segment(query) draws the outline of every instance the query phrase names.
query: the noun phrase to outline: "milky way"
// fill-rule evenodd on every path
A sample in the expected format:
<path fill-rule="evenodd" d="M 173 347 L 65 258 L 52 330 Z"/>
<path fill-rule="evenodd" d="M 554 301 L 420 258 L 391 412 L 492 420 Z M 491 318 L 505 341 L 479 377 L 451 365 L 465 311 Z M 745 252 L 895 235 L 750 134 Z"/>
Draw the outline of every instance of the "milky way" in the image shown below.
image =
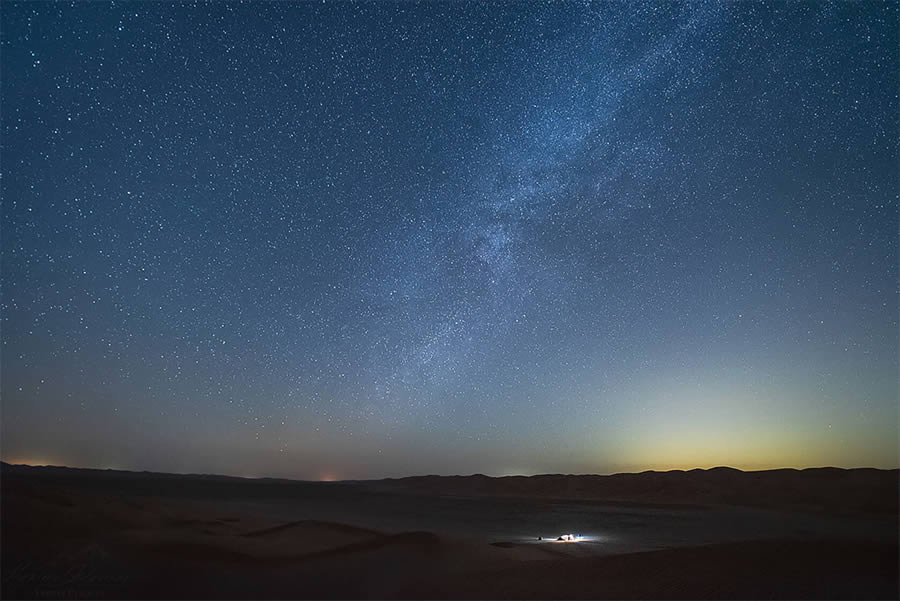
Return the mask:
<path fill-rule="evenodd" d="M 897 465 L 898 13 L 892 3 L 369 3 L 183 4 L 6 2 L 2 14 L 2 453 L 4 461 L 311 478 L 447 473 L 603 472 L 652 468 Z"/>

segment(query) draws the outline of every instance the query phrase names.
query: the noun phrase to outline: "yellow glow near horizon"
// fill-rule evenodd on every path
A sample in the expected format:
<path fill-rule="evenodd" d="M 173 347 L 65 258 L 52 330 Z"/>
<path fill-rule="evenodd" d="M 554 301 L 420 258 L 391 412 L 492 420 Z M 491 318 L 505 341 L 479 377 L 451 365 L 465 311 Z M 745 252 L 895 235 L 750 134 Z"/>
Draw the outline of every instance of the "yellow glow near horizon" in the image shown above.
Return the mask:
<path fill-rule="evenodd" d="M 838 429 L 814 424 L 801 427 L 784 424 L 777 429 L 747 421 L 731 427 L 713 424 L 671 424 L 666 427 L 650 426 L 641 436 L 633 438 L 622 447 L 622 458 L 628 467 L 637 471 L 648 469 L 662 470 L 703 468 L 727 466 L 748 470 L 790 467 L 799 468 L 822 466 L 896 468 L 896 455 L 888 456 L 867 438 L 849 428 Z"/>

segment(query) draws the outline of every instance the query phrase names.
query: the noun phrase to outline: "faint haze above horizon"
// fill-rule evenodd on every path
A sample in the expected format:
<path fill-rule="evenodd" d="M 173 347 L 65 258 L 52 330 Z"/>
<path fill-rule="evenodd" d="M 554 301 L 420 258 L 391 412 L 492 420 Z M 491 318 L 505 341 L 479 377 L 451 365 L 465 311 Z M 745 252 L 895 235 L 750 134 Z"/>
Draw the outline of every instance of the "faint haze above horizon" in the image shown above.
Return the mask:
<path fill-rule="evenodd" d="M 747 3 L 519 2 L 43 3 L 10 1 L 0 11 L 0 196 L 0 311 L 0 457 L 4 462 L 323 480 L 380 478 L 420 474 L 604 473 L 728 466 L 743 469 L 822 466 L 898 468 L 898 195 L 900 51 L 896 2 Z"/>
<path fill-rule="evenodd" d="M 423 473 L 365 478 L 344 478 L 334 473 L 325 473 L 318 477 L 296 478 L 288 476 L 279 476 L 248 474 L 244 475 L 200 472 L 166 472 L 108 467 L 86 466 L 73 466 L 47 463 L 32 459 L 24 460 L 2 461 L 11 468 L 25 467 L 113 472 L 159 474 L 180 476 L 215 477 L 250 479 L 280 479 L 301 481 L 338 482 L 351 482 L 405 479 L 434 478 L 470 478 L 474 477 L 499 478 L 525 478 L 551 476 L 580 477 L 627 475 L 634 475 L 652 473 L 678 473 L 728 471 L 747 473 L 791 471 L 796 472 L 827 470 L 852 471 L 857 470 L 898 471 L 900 468 L 892 468 L 813 466 L 800 468 L 790 467 L 751 469 L 744 469 L 723 465 L 713 465 L 706 467 L 654 469 L 648 468 L 637 471 L 615 471 L 607 473 L 535 473 L 531 474 L 513 473 L 486 474 L 479 472 L 459 474 L 445 473 L 446 474 Z"/>

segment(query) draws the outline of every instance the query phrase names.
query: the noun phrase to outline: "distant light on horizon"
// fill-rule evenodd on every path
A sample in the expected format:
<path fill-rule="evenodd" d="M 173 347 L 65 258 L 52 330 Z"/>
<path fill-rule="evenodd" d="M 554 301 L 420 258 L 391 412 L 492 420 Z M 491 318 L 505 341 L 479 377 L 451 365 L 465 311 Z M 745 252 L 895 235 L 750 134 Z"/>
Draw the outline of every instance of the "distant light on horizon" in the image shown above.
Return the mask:
<path fill-rule="evenodd" d="M 33 467 L 43 467 L 66 466 L 68 465 L 64 462 L 59 462 L 45 459 L 29 458 L 2 458 L 3 462 L 12 465 L 23 465 Z"/>

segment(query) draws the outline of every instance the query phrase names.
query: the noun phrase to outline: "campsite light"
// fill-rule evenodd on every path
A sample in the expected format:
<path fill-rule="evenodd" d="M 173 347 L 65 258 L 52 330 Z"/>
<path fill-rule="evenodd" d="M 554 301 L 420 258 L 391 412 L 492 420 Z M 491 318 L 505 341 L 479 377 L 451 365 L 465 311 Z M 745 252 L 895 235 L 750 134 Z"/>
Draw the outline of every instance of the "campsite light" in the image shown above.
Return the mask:
<path fill-rule="evenodd" d="M 534 539 L 538 542 L 554 542 L 558 543 L 562 542 L 567 543 L 574 542 L 583 543 L 597 542 L 601 537 L 590 535 L 585 535 L 578 533 L 564 533 L 559 535 L 549 536 L 538 536 Z"/>

